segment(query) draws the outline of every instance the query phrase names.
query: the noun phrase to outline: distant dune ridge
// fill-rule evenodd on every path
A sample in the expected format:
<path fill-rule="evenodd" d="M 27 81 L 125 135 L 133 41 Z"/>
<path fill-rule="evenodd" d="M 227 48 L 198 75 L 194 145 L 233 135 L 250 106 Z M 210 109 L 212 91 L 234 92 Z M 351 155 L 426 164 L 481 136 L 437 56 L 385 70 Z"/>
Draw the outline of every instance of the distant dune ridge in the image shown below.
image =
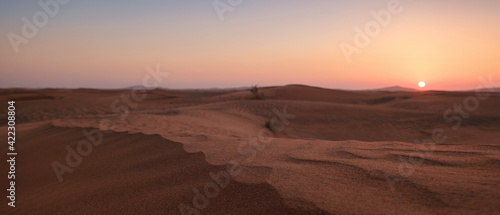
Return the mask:
<path fill-rule="evenodd" d="M 258 89 L 265 94 L 264 99 L 255 99 L 250 90 L 174 90 L 158 89 L 148 90 L 145 101 L 137 102 L 124 119 L 120 119 L 123 110 L 112 106 L 113 102 L 131 89 L 109 90 L 79 89 L 44 89 L 38 90 L 0 89 L 0 101 L 16 100 L 18 159 L 18 200 L 14 214 L 181 214 L 180 206 L 190 207 L 189 212 L 204 214 L 500 214 L 500 111 L 500 93 L 490 93 L 490 97 L 480 101 L 479 109 L 466 112 L 468 117 L 461 117 L 459 129 L 451 129 L 457 121 L 446 122 L 443 118 L 444 113 L 475 93 L 463 92 L 418 91 L 396 87 L 368 91 L 342 91 L 297 85 L 266 87 Z M 63 162 L 67 153 L 66 146 L 75 147 L 84 137 L 82 129 L 98 128 L 102 119 L 109 119 L 113 127 L 111 132 L 104 134 L 102 144 L 93 148 L 89 156 L 83 156 L 82 163 L 64 176 L 64 181 L 60 183 L 50 164 L 55 161 Z M 210 174 L 228 170 L 228 162 L 238 160 L 239 174 L 233 175 L 225 189 L 218 185 L 218 194 L 207 198 L 205 187 L 207 183 L 217 183 Z M 285 123 L 277 117 L 277 126 L 283 126 L 283 130 L 272 135 L 265 143 L 252 140 L 266 130 L 266 122 L 283 112 L 296 116 Z M 447 138 L 434 146 L 418 144 L 414 141 L 431 139 L 436 128 L 441 128 Z M 0 120 L 3 126 L 7 123 L 6 108 L 1 108 Z M 209 203 L 203 207 L 192 200 L 205 197 Z M 12 213 L 11 208 L 1 207 L 0 214 Z M 400 170 L 403 162 L 410 162 L 409 169 Z M 465 114 L 452 112 L 449 117 Z M 7 133 L 0 133 L 1 138 L 5 138 Z M 6 153 L 6 148 L 2 146 L 1 153 Z"/>
<path fill-rule="evenodd" d="M 391 87 L 381 88 L 379 89 L 375 89 L 375 91 L 381 91 L 398 92 L 415 92 L 419 90 L 417 90 L 412 88 L 408 88 L 397 86 L 393 86 Z"/>

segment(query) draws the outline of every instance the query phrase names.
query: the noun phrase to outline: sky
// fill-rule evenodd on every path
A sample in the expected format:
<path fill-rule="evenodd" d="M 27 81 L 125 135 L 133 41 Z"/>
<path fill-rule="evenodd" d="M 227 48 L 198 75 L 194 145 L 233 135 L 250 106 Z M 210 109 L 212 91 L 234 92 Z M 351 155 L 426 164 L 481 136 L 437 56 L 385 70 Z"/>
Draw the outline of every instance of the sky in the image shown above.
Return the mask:
<path fill-rule="evenodd" d="M 371 89 L 397 85 L 416 88 L 419 81 L 426 81 L 426 89 L 445 90 L 459 90 L 474 89 L 479 84 L 478 77 L 493 74 L 493 80 L 500 80 L 500 0 L 465 1 L 407 0 L 241 0 L 240 4 L 235 0 L 109 0 L 105 1 L 89 0 L 32 0 L 22 1 L 0 0 L 0 88 L 18 87 L 35 88 L 49 87 L 54 88 L 119 88 L 139 85 L 148 73 L 145 67 L 159 64 L 162 71 L 170 74 L 159 86 L 166 88 L 225 88 L 255 85 L 268 86 L 300 84 L 339 89 Z M 39 3 L 55 3 L 44 10 Z M 37 32 L 29 31 L 33 25 Z"/>

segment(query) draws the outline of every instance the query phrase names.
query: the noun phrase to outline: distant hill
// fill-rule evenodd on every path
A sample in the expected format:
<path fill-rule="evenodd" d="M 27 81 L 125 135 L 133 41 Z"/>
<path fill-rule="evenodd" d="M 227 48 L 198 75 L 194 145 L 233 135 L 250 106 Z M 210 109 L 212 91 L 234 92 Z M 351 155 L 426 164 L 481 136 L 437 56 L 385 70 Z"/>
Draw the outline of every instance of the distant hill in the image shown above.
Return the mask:
<path fill-rule="evenodd" d="M 150 90 L 158 89 L 167 90 L 200 90 L 219 91 L 231 91 L 244 90 L 248 90 L 252 87 L 247 86 L 245 87 L 238 87 L 220 88 L 215 87 L 211 88 L 191 88 L 181 89 L 171 88 L 159 87 L 153 88 L 155 87 L 147 88 L 145 89 Z M 129 90 L 136 89 L 141 89 L 145 87 L 141 85 L 136 85 L 134 86 L 133 86 L 122 88 L 121 89 Z"/>
<path fill-rule="evenodd" d="M 485 88 L 481 88 L 483 89 L 479 89 L 476 91 L 484 92 L 491 92 L 492 89 L 493 91 L 494 92 L 500 92 L 500 88 L 495 88 L 491 89 Z M 475 89 L 473 90 L 468 90 L 471 91 L 475 91 L 477 90 Z"/>
<path fill-rule="evenodd" d="M 408 88 L 397 86 L 390 86 L 392 87 L 387 87 L 378 89 L 374 89 L 370 91 L 379 91 L 396 92 L 417 92 L 418 90 L 412 88 Z"/>
<path fill-rule="evenodd" d="M 153 90 L 159 88 L 157 87 L 149 87 L 147 88 L 142 85 L 133 85 L 135 86 L 131 86 L 122 88 L 121 89 L 125 90 L 140 89 L 146 88 L 148 90 Z"/>

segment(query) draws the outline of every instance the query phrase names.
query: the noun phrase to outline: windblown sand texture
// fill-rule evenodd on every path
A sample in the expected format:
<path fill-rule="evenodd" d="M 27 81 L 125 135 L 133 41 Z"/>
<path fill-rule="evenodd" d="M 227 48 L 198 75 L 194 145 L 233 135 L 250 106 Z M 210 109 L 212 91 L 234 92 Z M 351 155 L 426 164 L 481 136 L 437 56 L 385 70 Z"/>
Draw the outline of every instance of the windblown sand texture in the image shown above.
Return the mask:
<path fill-rule="evenodd" d="M 500 214 L 500 93 L 492 94 L 487 100 L 481 100 L 479 109 L 463 120 L 461 126 L 455 130 L 451 128 L 453 124 L 443 121 L 443 112 L 457 104 L 462 104 L 465 98 L 475 92 L 392 92 L 382 91 L 360 92 L 332 90 L 296 85 L 262 88 L 266 99 L 257 99 L 247 90 L 149 90 L 145 100 L 138 103 L 123 120 L 112 109 L 112 102 L 123 94 L 130 94 L 130 90 L 56 89 L 31 90 L 17 89 L 0 90 L 0 116 L 1 128 L 0 137 L 6 140 L 7 100 L 16 99 L 16 140 L 18 156 L 16 167 L 17 198 L 15 211 L 2 205 L 0 214 L 74 214 L 180 214 L 178 206 L 182 203 L 193 208 L 194 188 L 202 191 L 207 183 L 213 182 L 209 172 L 227 171 L 227 162 L 238 160 L 240 173 L 231 178 L 228 187 L 220 188 L 217 196 L 209 199 L 208 207 L 198 210 L 202 214 Z M 101 119 L 110 119 L 115 128 L 104 133 L 102 143 L 94 148 L 72 172 L 63 175 L 65 181 L 59 182 L 51 165 L 53 161 L 64 163 L 67 145 L 74 148 L 85 137 L 81 130 L 98 128 Z M 277 133 L 252 154 L 242 154 L 239 145 L 263 131 L 270 132 L 265 126 L 267 121 L 275 116 L 273 109 L 283 112 L 285 106 L 287 112 L 294 115 L 282 132 Z M 442 128 L 446 135 L 446 141 L 427 148 L 413 142 L 431 138 L 434 128 Z M 398 170 L 403 160 L 418 161 L 410 175 L 405 176 Z M 0 152 L 5 155 L 7 148 L 5 143 Z M 247 144 L 245 149 L 252 149 L 252 144 Z M 9 184 L 3 176 L 3 185 Z M 3 170 L 9 169 L 5 161 Z"/>

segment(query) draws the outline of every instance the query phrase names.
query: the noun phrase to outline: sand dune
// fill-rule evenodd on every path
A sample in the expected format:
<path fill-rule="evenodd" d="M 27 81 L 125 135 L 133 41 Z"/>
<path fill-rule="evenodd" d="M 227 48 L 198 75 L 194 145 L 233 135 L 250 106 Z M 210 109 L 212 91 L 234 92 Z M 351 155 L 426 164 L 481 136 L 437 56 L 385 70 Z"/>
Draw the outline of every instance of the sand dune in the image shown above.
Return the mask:
<path fill-rule="evenodd" d="M 209 176 L 210 172 L 225 171 L 225 167 L 208 164 L 203 153 L 188 153 L 183 150 L 182 144 L 163 139 L 158 135 L 130 134 L 125 132 L 106 134 L 104 140 L 89 157 L 83 157 L 82 163 L 70 173 L 64 174 L 64 181 L 59 183 L 50 164 L 54 161 L 64 162 L 67 151 L 60 151 L 68 145 L 76 150 L 77 144 L 72 144 L 73 140 L 81 139 L 81 129 L 57 127 L 49 124 L 23 125 L 18 133 L 22 136 L 19 140 L 19 161 L 16 167 L 21 171 L 17 174 L 19 187 L 17 194 L 19 200 L 16 207 L 16 214 L 30 214 L 34 212 L 42 214 L 165 214 L 179 210 L 178 206 L 183 203 L 193 208 L 192 200 L 195 196 L 193 189 L 204 190 L 204 185 L 213 181 Z M 308 211 L 290 209 L 285 206 L 278 193 L 273 187 L 265 183 L 248 184 L 229 180 L 227 185 L 217 198 L 211 199 L 202 212 L 212 214 L 248 214 L 271 213 L 280 214 L 287 213 L 302 214 Z"/>
<path fill-rule="evenodd" d="M 443 113 L 463 101 L 474 92 L 356 92 L 324 89 L 298 85 L 262 88 L 266 99 L 255 99 L 249 91 L 150 90 L 145 100 L 137 103 L 124 118 L 124 112 L 114 112 L 112 105 L 115 100 L 130 94 L 130 90 L 96 90 L 88 89 L 2 90 L 0 100 L 19 99 L 17 103 L 19 168 L 19 200 L 18 213 L 39 210 L 41 214 L 52 213 L 179 214 L 179 204 L 189 205 L 202 214 L 496 214 L 500 211 L 500 115 L 498 109 L 500 94 L 492 94 L 488 99 L 480 101 L 480 108 L 464 118 L 458 130 L 452 129 L 454 123 L 443 121 Z M 60 183 L 51 166 L 52 161 L 63 161 L 67 152 L 65 148 L 68 144 L 74 147 L 84 138 L 83 129 L 98 128 L 103 118 L 113 125 L 112 132 L 104 134 L 102 145 L 94 148 L 91 154 Z M 238 168 L 238 174 L 233 174 L 227 188 L 221 189 L 206 208 L 198 209 L 192 203 L 195 188 L 202 190 L 205 185 L 213 180 L 209 172 L 227 171 L 231 167 Z M 432 137 L 435 128 L 441 128 L 446 135 L 446 141 L 434 145 L 413 143 Z M 276 116 L 283 131 L 274 134 L 265 127 L 266 122 Z M 7 118 L 3 117 L 0 121 L 5 124 Z"/>

